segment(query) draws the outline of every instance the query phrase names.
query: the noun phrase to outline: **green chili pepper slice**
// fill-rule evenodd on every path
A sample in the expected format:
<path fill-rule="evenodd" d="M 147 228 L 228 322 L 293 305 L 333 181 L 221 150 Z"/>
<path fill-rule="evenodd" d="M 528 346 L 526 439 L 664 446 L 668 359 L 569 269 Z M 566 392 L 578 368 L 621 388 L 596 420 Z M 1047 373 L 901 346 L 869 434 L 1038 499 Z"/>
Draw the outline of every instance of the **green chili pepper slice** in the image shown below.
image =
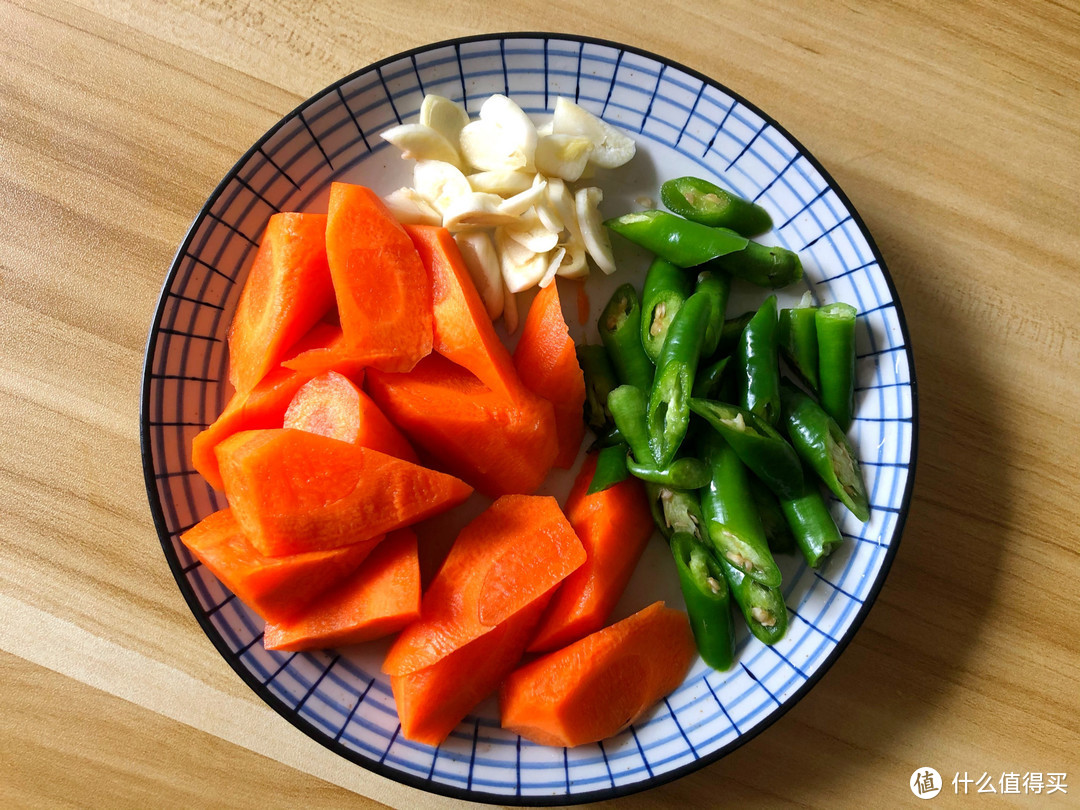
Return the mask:
<path fill-rule="evenodd" d="M 603 222 L 608 228 L 677 266 L 682 268 L 693 267 L 715 258 L 746 249 L 750 241 L 729 229 L 713 228 L 660 210 L 649 210 L 631 213 Z"/>
<path fill-rule="evenodd" d="M 686 176 L 666 181 L 661 187 L 661 200 L 670 210 L 690 220 L 711 226 L 729 228 L 744 236 L 754 236 L 771 230 L 773 226 L 771 217 L 764 208 L 700 178 Z"/>
<path fill-rule="evenodd" d="M 730 361 L 730 357 L 724 357 L 719 360 L 699 368 L 696 373 L 693 391 L 693 397 L 701 399 L 723 399 L 720 395 L 725 376 L 725 371 Z"/>
<path fill-rule="evenodd" d="M 725 320 L 721 333 L 716 353 L 720 355 L 729 355 L 734 354 L 744 328 L 756 313 L 751 310 L 738 316 Z"/>
<path fill-rule="evenodd" d="M 800 457 L 817 475 L 834 495 L 862 522 L 869 520 L 869 504 L 858 461 L 853 448 L 836 421 L 806 394 L 786 381 L 782 388 L 784 419 L 787 434 Z"/>
<path fill-rule="evenodd" d="M 587 426 L 599 437 L 610 433 L 615 426 L 607 406 L 608 395 L 619 384 L 605 348 L 599 345 L 580 344 L 576 348 L 577 359 L 584 375 L 586 395 L 583 411 L 583 416 Z"/>
<path fill-rule="evenodd" d="M 670 547 L 675 560 L 680 586 L 698 651 L 707 665 L 718 670 L 728 670 L 734 662 L 734 627 L 731 615 L 731 597 L 728 584 L 722 568 L 707 547 L 692 535 L 684 532 L 675 532 L 670 539 Z"/>
<path fill-rule="evenodd" d="M 715 430 L 719 433 L 747 467 L 751 470 L 771 489 L 781 497 L 791 497 L 803 490 L 803 473 L 801 461 L 793 448 L 777 430 L 755 414 L 732 405 L 700 399 L 692 398 L 690 402 L 690 410 L 699 415 Z"/>
<path fill-rule="evenodd" d="M 675 531 L 680 531 L 690 533 L 699 539 L 703 539 L 704 523 L 699 499 L 696 493 L 646 482 L 645 484 L 655 524 L 665 538 L 669 539 Z"/>
<path fill-rule="evenodd" d="M 641 480 L 677 489 L 690 490 L 698 489 L 707 485 L 710 479 L 710 473 L 708 468 L 701 460 L 691 457 L 684 457 L 675 460 L 664 469 L 657 469 L 648 464 L 642 464 L 627 459 L 626 466 L 630 473 Z"/>
<path fill-rule="evenodd" d="M 730 291 L 731 281 L 728 275 L 719 271 L 705 270 L 698 274 L 695 290 L 696 293 L 703 293 L 709 297 L 712 304 L 701 351 L 701 357 L 711 357 L 719 344 L 724 322 L 724 318 Z"/>
<path fill-rule="evenodd" d="M 770 550 L 774 555 L 780 553 L 789 553 L 795 550 L 795 540 L 788 522 L 775 493 L 755 476 L 750 476 L 749 481 L 751 494 L 758 511 Z"/>
<path fill-rule="evenodd" d="M 586 493 L 590 495 L 603 491 L 628 478 L 630 474 L 627 465 L 627 457 L 628 449 L 625 444 L 614 444 L 603 448 L 598 452 L 596 465 L 591 482 Z"/>
<path fill-rule="evenodd" d="M 747 410 L 759 416 L 771 425 L 777 424 L 780 414 L 778 341 L 777 330 L 778 324 L 776 298 L 774 294 L 768 297 L 742 331 L 737 349 L 740 371 L 740 382 L 741 404 Z"/>
<path fill-rule="evenodd" d="M 647 391 L 652 385 L 654 369 L 642 346 L 640 336 L 641 312 L 637 293 L 631 284 L 625 284 L 616 289 L 602 312 L 598 321 L 599 333 L 619 382 L 634 385 Z"/>
<path fill-rule="evenodd" d="M 781 585 L 781 574 L 769 550 L 763 527 L 750 493 L 746 468 L 730 445 L 718 433 L 708 432 L 701 437 L 699 444 L 711 473 L 711 481 L 702 491 L 701 502 L 707 532 L 718 558 L 736 566 L 748 576 L 769 588 Z"/>
<path fill-rule="evenodd" d="M 642 292 L 641 341 L 646 354 L 654 363 L 658 359 L 671 324 L 680 308 L 691 293 L 691 282 L 686 272 L 662 258 L 656 258 L 652 263 L 647 273 Z"/>
<path fill-rule="evenodd" d="M 818 388 L 822 407 L 835 421 L 845 433 L 851 425 L 854 408 L 854 388 L 856 351 L 855 344 L 856 308 L 844 303 L 832 303 L 818 309 L 815 317 L 820 381 Z"/>
<path fill-rule="evenodd" d="M 705 328 L 712 304 L 707 296 L 695 293 L 683 305 L 670 328 L 658 362 L 656 378 L 649 395 L 647 414 L 648 435 L 653 458 L 658 468 L 666 467 L 674 459 L 689 426 L 689 400 L 691 396 Z"/>
<path fill-rule="evenodd" d="M 650 463 L 652 456 L 646 422 L 647 401 L 645 393 L 639 387 L 623 384 L 610 393 L 608 401 L 609 407 L 618 429 L 636 460 L 642 463 Z"/>
<path fill-rule="evenodd" d="M 803 269 L 798 254 L 780 246 L 767 246 L 751 241 L 743 250 L 722 255 L 711 261 L 710 265 L 730 273 L 734 277 L 742 279 L 758 286 L 775 289 L 781 288 L 800 280 L 803 275 Z"/>
<path fill-rule="evenodd" d="M 842 544 L 843 539 L 815 482 L 808 478 L 802 491 L 794 497 L 780 500 L 780 507 L 796 543 L 810 567 L 818 568 L 826 557 Z"/>
<path fill-rule="evenodd" d="M 722 568 L 735 601 L 743 615 L 750 631 L 754 636 L 767 645 L 775 644 L 785 635 L 789 619 L 787 610 L 782 594 L 778 588 L 766 587 L 723 558 L 718 560 Z"/>
<path fill-rule="evenodd" d="M 801 306 L 794 308 L 780 310 L 778 324 L 778 341 L 781 354 L 798 377 L 813 391 L 818 391 L 818 342 L 816 320 L 817 308 L 812 306 Z"/>

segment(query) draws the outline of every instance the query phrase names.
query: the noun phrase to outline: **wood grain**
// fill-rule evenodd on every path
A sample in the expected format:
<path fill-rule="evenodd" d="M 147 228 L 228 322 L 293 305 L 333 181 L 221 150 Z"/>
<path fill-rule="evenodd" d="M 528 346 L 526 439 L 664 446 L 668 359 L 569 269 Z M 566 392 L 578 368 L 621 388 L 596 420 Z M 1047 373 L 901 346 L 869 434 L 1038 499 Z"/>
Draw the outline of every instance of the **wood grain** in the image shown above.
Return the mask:
<path fill-rule="evenodd" d="M 849 648 L 819 685 L 771 729 L 721 762 L 665 787 L 612 803 L 621 806 L 894 806 L 911 799 L 906 780 L 917 766 L 931 765 L 943 773 L 1068 772 L 1077 783 L 1061 806 L 1080 793 L 1080 614 L 1075 585 L 1080 578 L 1080 433 L 1075 409 L 1080 393 L 1080 228 L 1080 10 L 1071 3 L 759 2 L 622 2 L 617 15 L 599 3 L 366 2 L 27 2 L 0 1 L 0 193 L 7 204 L 0 220 L 0 564 L 2 702 L 0 803 L 6 806 L 279 806 L 301 801 L 320 806 L 441 806 L 452 804 L 365 773 L 298 734 L 248 691 L 203 637 L 168 574 L 147 509 L 139 459 L 137 407 L 141 362 L 150 317 L 170 258 L 199 206 L 237 157 L 287 110 L 332 81 L 381 57 L 445 37 L 490 31 L 554 29 L 602 36 L 656 51 L 718 79 L 768 111 L 820 158 L 858 207 L 886 259 L 905 309 L 915 352 L 921 419 L 916 490 L 899 554 L 875 608 Z M 1054 806 L 1062 797 L 952 797 L 950 786 L 936 802 Z"/>

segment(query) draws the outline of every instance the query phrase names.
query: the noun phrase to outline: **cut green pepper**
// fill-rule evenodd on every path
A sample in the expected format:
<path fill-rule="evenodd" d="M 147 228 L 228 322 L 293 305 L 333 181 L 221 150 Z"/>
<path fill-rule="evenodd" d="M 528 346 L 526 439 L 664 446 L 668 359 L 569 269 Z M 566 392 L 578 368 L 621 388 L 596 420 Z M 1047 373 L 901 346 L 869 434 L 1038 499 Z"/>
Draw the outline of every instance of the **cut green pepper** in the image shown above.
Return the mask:
<path fill-rule="evenodd" d="M 582 344 L 576 347 L 577 358 L 584 376 L 586 394 L 583 416 L 588 427 L 599 437 L 609 434 L 614 426 L 607 404 L 608 395 L 619 384 L 608 357 L 607 351 L 603 346 Z"/>
<path fill-rule="evenodd" d="M 642 292 L 641 341 L 645 352 L 653 362 L 657 361 L 671 324 L 680 308 L 691 293 L 691 282 L 686 272 L 662 258 L 656 258 L 652 263 L 647 273 Z"/>
<path fill-rule="evenodd" d="M 706 486 L 710 479 L 709 468 L 701 460 L 691 457 L 684 457 L 675 460 L 664 469 L 657 469 L 648 464 L 640 464 L 632 460 L 626 460 L 626 466 L 630 473 L 641 480 L 666 486 L 674 489 L 693 490 Z"/>
<path fill-rule="evenodd" d="M 745 327 L 755 315 L 755 311 L 749 311 L 730 319 L 726 319 L 724 323 L 716 353 L 720 355 L 730 355 L 735 352 L 742 333 Z"/>
<path fill-rule="evenodd" d="M 609 407 L 618 429 L 637 462 L 648 464 L 652 458 L 648 433 L 646 425 L 646 416 L 647 402 L 645 393 L 638 387 L 631 385 L 622 385 L 610 393 L 608 401 Z"/>
<path fill-rule="evenodd" d="M 732 405 L 700 399 L 692 398 L 690 402 L 690 410 L 699 415 L 724 438 L 746 466 L 751 470 L 771 489 L 781 497 L 791 497 L 803 490 L 803 470 L 799 457 L 785 438 L 775 429 L 755 414 Z"/>
<path fill-rule="evenodd" d="M 818 344 L 816 320 L 817 307 L 806 305 L 794 308 L 780 310 L 778 324 L 778 341 L 780 351 L 791 368 L 806 385 L 814 391 L 818 391 Z"/>
<path fill-rule="evenodd" d="M 628 478 L 630 474 L 627 465 L 627 457 L 628 449 L 626 445 L 619 443 L 602 448 L 597 455 L 596 465 L 590 485 L 587 490 L 587 494 L 591 495 L 603 491 Z"/>
<path fill-rule="evenodd" d="M 771 425 L 777 424 L 780 416 L 779 370 L 777 328 L 778 324 L 776 298 L 774 294 L 768 297 L 743 330 L 737 348 L 737 356 L 739 360 L 741 404 L 747 410 L 759 416 Z"/>
<path fill-rule="evenodd" d="M 754 236 L 771 230 L 773 225 L 770 215 L 761 207 L 705 180 L 694 177 L 686 176 L 666 181 L 661 187 L 661 201 L 672 211 L 690 220 L 711 226 L 729 228 L 744 236 Z"/>
<path fill-rule="evenodd" d="M 693 391 L 693 397 L 703 399 L 723 399 L 720 395 L 722 384 L 725 378 L 725 371 L 730 361 L 730 357 L 724 357 L 719 360 L 699 368 L 695 376 L 695 381 Z"/>
<path fill-rule="evenodd" d="M 676 530 L 689 533 L 703 540 L 704 525 L 699 498 L 694 492 L 676 489 L 646 482 L 645 486 L 648 494 L 655 524 L 660 531 L 668 540 Z"/>
<path fill-rule="evenodd" d="M 858 461 L 853 448 L 836 421 L 806 394 L 785 381 L 782 390 L 785 428 L 796 451 L 804 462 L 812 469 L 834 495 L 862 522 L 869 520 L 869 505 Z"/>
<path fill-rule="evenodd" d="M 818 352 L 820 384 L 818 388 L 822 407 L 835 421 L 845 433 L 851 425 L 854 407 L 854 387 L 856 354 L 855 343 L 856 308 L 844 303 L 832 303 L 818 309 L 815 320 Z"/>
<path fill-rule="evenodd" d="M 670 540 L 670 547 L 675 560 L 680 586 L 698 651 L 705 663 L 716 670 L 725 670 L 731 667 L 734 659 L 734 628 L 731 615 L 731 598 L 728 584 L 721 566 L 715 559 L 710 550 L 692 535 L 684 532 L 675 532 Z"/>
<path fill-rule="evenodd" d="M 800 259 L 796 253 L 779 246 L 767 246 L 751 241 L 743 250 L 719 256 L 709 264 L 730 273 L 734 277 L 742 279 L 758 286 L 775 289 L 784 287 L 802 278 L 803 270 Z"/>
<path fill-rule="evenodd" d="M 780 500 L 780 507 L 796 543 L 811 568 L 818 568 L 823 560 L 836 548 L 842 544 L 843 539 L 821 495 L 816 482 L 808 478 L 801 493 L 794 497 Z"/>
<path fill-rule="evenodd" d="M 747 472 L 741 460 L 728 443 L 716 433 L 711 431 L 703 434 L 698 444 L 711 473 L 711 481 L 702 491 L 701 504 L 708 536 L 718 557 L 737 567 L 748 576 L 769 588 L 778 587 L 781 583 L 781 574 L 769 550 L 763 527 L 750 493 Z"/>
<path fill-rule="evenodd" d="M 765 644 L 772 645 L 784 637 L 788 624 L 788 613 L 781 591 L 777 588 L 769 588 L 747 575 L 740 569 L 724 559 L 718 559 L 733 596 L 752 634 Z"/>
<path fill-rule="evenodd" d="M 726 273 L 710 270 L 699 272 L 694 292 L 706 294 L 712 302 L 712 306 L 701 351 L 701 357 L 711 357 L 719 344 L 731 285 L 730 277 Z"/>
<path fill-rule="evenodd" d="M 632 285 L 625 284 L 616 289 L 602 312 L 598 321 L 599 333 L 619 382 L 634 385 L 646 391 L 652 386 L 654 368 L 642 346 L 640 336 L 641 312 L 637 294 Z"/>
<path fill-rule="evenodd" d="M 746 249 L 750 241 L 731 230 L 709 227 L 663 211 L 650 210 L 631 213 L 603 222 L 607 227 L 658 256 L 681 268 L 693 267 L 715 258 Z"/>
<path fill-rule="evenodd" d="M 657 365 L 656 378 L 649 395 L 647 421 L 650 447 L 657 467 L 662 468 L 670 464 L 683 441 L 689 424 L 689 400 L 691 396 L 705 329 L 712 305 L 707 295 L 695 293 L 683 305 L 670 328 Z"/>
<path fill-rule="evenodd" d="M 774 555 L 780 553 L 789 553 L 795 549 L 795 541 L 786 517 L 774 492 L 770 489 L 755 476 L 749 476 L 751 494 L 758 511 L 770 550 Z"/>

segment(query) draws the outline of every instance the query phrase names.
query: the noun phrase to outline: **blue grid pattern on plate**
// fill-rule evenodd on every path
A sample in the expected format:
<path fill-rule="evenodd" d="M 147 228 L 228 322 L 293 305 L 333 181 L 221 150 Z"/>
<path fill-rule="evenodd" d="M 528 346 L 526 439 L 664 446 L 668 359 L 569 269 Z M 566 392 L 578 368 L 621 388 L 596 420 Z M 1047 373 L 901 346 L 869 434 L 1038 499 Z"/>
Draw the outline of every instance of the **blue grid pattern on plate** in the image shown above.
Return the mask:
<path fill-rule="evenodd" d="M 237 663 L 268 689 L 279 710 L 308 722 L 312 736 L 341 744 L 363 758 L 424 780 L 484 795 L 519 797 L 592 794 L 652 780 L 719 750 L 754 728 L 794 695 L 842 640 L 879 577 L 887 549 L 893 542 L 910 470 L 913 394 L 906 340 L 886 278 L 866 235 L 812 162 L 775 127 L 723 89 L 655 59 L 602 43 L 529 37 L 464 42 L 431 48 L 369 69 L 319 95 L 286 118 L 243 162 L 210 202 L 174 266 L 159 308 L 160 324 L 148 350 L 147 430 L 156 486 L 173 553 L 200 608 Z M 262 622 L 191 557 L 177 536 L 224 503 L 191 469 L 187 450 L 195 433 L 211 422 L 224 406 L 226 369 L 225 330 L 266 220 L 274 211 L 310 209 L 335 179 L 348 178 L 372 156 L 387 147 L 376 134 L 401 121 L 414 120 L 425 92 L 436 92 L 464 103 L 473 114 L 490 93 L 508 92 L 530 113 L 549 112 L 562 94 L 659 149 L 673 150 L 718 181 L 767 207 L 778 226 L 768 238 L 802 253 L 807 276 L 820 300 L 846 300 L 858 308 L 858 417 L 853 432 L 874 509 L 868 524 L 858 524 L 836 503 L 833 512 L 848 542 L 819 572 L 801 565 L 785 577 L 785 597 L 792 610 L 791 631 L 775 648 L 764 647 L 743 630 L 737 640 L 738 665 L 721 674 L 698 663 L 678 689 L 637 724 L 603 743 L 564 751 L 537 746 L 498 729 L 497 715 L 489 709 L 469 716 L 440 748 L 434 749 L 402 739 L 389 687 L 375 660 L 355 660 L 350 652 L 283 654 L 262 649 Z"/>

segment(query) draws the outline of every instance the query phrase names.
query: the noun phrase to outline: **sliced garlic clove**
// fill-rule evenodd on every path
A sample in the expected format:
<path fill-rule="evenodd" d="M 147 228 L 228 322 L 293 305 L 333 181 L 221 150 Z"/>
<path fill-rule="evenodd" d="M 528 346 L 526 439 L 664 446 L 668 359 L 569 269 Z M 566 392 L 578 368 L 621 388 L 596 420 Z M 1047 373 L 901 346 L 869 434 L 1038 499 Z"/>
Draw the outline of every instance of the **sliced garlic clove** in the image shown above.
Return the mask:
<path fill-rule="evenodd" d="M 489 318 L 493 320 L 502 315 L 504 304 L 504 287 L 499 260 L 490 236 L 484 231 L 471 231 L 456 234 L 454 238 L 475 286 L 483 301 Z"/>
<path fill-rule="evenodd" d="M 557 100 L 553 120 L 553 134 L 583 135 L 592 141 L 594 149 L 589 162 L 603 168 L 615 168 L 628 162 L 636 152 L 634 141 L 611 125 L 597 117 L 569 99 L 561 97 Z"/>
<path fill-rule="evenodd" d="M 537 170 L 549 176 L 557 177 L 569 181 L 575 181 L 581 176 L 594 149 L 593 140 L 582 135 L 553 134 L 538 138 L 535 160 Z"/>
<path fill-rule="evenodd" d="M 526 161 L 524 168 L 530 171 L 534 169 L 534 158 L 538 138 L 535 125 L 529 115 L 516 103 L 505 95 L 495 94 L 487 99 L 482 105 L 479 113 L 480 121 L 493 124 L 503 131 L 511 141 L 517 145 Z"/>
<path fill-rule="evenodd" d="M 539 201 L 534 207 L 540 220 L 548 230 L 560 234 L 566 227 L 564 222 L 555 207 L 545 195 L 545 199 Z"/>
<path fill-rule="evenodd" d="M 539 282 L 539 288 L 546 288 L 555 278 L 561 266 L 566 254 L 565 248 L 560 247 L 552 252 L 548 260 L 548 265 L 544 275 Z"/>
<path fill-rule="evenodd" d="M 484 121 L 473 121 L 461 130 L 460 137 L 460 148 L 463 156 L 470 166 L 483 171 L 510 171 L 527 169 L 528 160 L 518 144 L 499 127 Z"/>
<path fill-rule="evenodd" d="M 534 175 L 524 171 L 494 171 L 485 171 L 471 174 L 467 177 L 474 191 L 493 193 L 505 197 L 509 197 L 529 189 L 533 183 Z"/>
<path fill-rule="evenodd" d="M 550 178 L 548 182 L 547 191 L 548 202 L 562 221 L 564 227 L 570 234 L 571 241 L 581 241 L 581 230 L 578 222 L 574 198 L 564 182 L 558 178 Z"/>
<path fill-rule="evenodd" d="M 413 187 L 420 196 L 427 200 L 436 211 L 443 214 L 452 200 L 465 194 L 472 193 L 472 188 L 464 174 L 455 166 L 447 162 L 431 160 L 421 160 L 415 164 L 413 178 Z"/>
<path fill-rule="evenodd" d="M 559 232 L 547 229 L 534 209 L 529 209 L 526 213 L 516 218 L 512 223 L 504 226 L 503 232 L 521 245 L 534 253 L 547 253 L 555 248 L 558 242 Z"/>
<path fill-rule="evenodd" d="M 548 136 L 553 134 L 553 120 L 549 120 L 537 128 L 538 137 Z"/>
<path fill-rule="evenodd" d="M 415 160 L 433 160 L 442 161 L 460 168 L 461 158 L 455 146 L 436 130 L 422 124 L 403 124 L 382 132 L 380 136 L 401 150 L 403 158 Z"/>
<path fill-rule="evenodd" d="M 469 116 L 465 109 L 454 101 L 436 94 L 428 94 L 424 97 L 419 114 L 419 123 L 427 126 L 438 132 L 452 145 L 457 146 L 461 129 L 469 123 Z"/>
<path fill-rule="evenodd" d="M 383 201 L 400 224 L 441 225 L 442 219 L 438 212 L 420 195 L 413 188 L 403 187 L 385 196 Z"/>
<path fill-rule="evenodd" d="M 586 257 L 586 249 L 584 243 L 580 240 L 568 242 L 561 246 L 565 252 L 557 274 L 562 277 L 574 279 L 586 278 L 589 274 L 589 269 Z"/>
<path fill-rule="evenodd" d="M 497 195 L 471 191 L 451 199 L 443 211 L 442 225 L 451 232 L 479 228 L 484 228 L 516 223 L 518 218 L 501 211 L 502 198 Z"/>
<path fill-rule="evenodd" d="M 534 182 L 530 188 L 503 201 L 500 210 L 504 213 L 514 216 L 520 216 L 546 197 L 546 180 L 541 179 L 541 183 Z M 540 174 L 535 176 L 540 179 Z"/>
<path fill-rule="evenodd" d="M 509 235 L 504 228 L 496 228 L 495 233 L 495 247 L 499 257 L 501 274 L 508 290 L 512 293 L 523 291 L 536 285 L 547 270 L 547 254 L 538 254 L 523 246 Z"/>
<path fill-rule="evenodd" d="M 588 253 L 604 273 L 609 275 L 616 270 L 611 244 L 599 210 L 599 204 L 603 198 L 602 191 L 596 187 L 589 187 L 578 190 L 575 196 L 575 208 L 583 240 Z"/>

